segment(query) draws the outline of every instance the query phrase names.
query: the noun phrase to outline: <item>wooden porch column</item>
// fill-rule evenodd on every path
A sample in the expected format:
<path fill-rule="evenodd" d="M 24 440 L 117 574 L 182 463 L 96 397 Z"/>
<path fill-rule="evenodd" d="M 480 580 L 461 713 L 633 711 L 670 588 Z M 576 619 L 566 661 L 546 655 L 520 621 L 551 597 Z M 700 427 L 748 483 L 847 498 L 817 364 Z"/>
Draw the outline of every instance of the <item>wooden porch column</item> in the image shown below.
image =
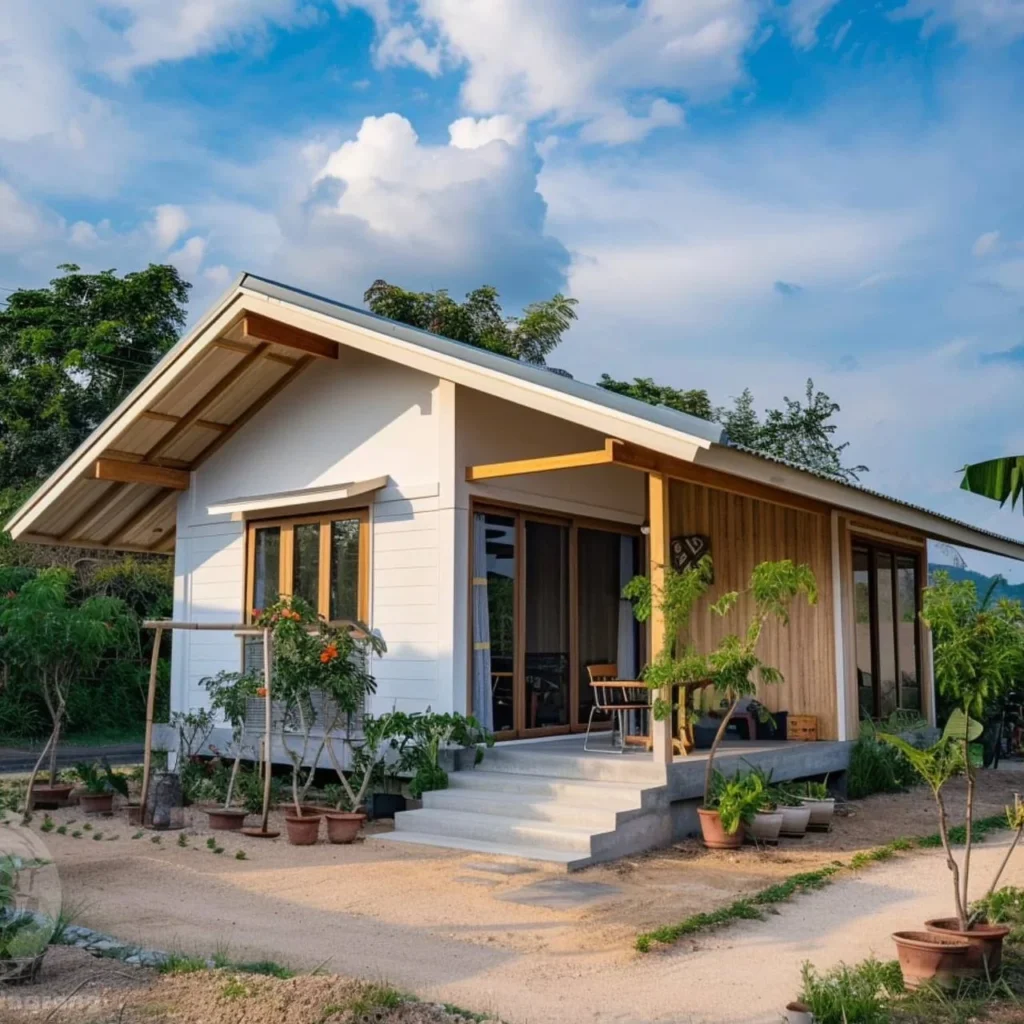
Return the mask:
<path fill-rule="evenodd" d="M 648 506 L 649 528 L 648 544 L 649 558 L 649 574 L 652 590 L 652 607 L 650 621 L 650 638 L 649 657 L 652 661 L 665 644 L 665 621 L 660 606 L 660 596 L 664 584 L 665 566 L 669 564 L 670 550 L 669 480 L 661 473 L 648 473 Z M 673 756 L 672 718 L 670 714 L 664 721 L 651 720 L 654 759 L 656 763 L 671 764 Z M 659 693 L 658 696 L 671 702 L 672 694 Z"/>

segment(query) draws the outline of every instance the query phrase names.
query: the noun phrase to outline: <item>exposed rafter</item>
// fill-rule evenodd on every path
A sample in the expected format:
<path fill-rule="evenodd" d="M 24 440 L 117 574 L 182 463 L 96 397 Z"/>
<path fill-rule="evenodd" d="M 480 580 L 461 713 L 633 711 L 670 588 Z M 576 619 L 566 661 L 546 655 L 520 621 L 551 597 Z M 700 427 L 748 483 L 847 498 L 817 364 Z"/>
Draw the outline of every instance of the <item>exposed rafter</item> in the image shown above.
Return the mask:
<path fill-rule="evenodd" d="M 99 458 L 93 466 L 93 479 L 123 483 L 156 486 L 178 491 L 187 490 L 190 478 L 189 471 L 139 462 L 129 462 L 117 459 Z"/>
<path fill-rule="evenodd" d="M 322 358 L 338 360 L 338 345 L 323 337 L 291 326 L 255 313 L 247 313 L 243 319 L 242 326 L 245 337 L 294 349 Z"/>

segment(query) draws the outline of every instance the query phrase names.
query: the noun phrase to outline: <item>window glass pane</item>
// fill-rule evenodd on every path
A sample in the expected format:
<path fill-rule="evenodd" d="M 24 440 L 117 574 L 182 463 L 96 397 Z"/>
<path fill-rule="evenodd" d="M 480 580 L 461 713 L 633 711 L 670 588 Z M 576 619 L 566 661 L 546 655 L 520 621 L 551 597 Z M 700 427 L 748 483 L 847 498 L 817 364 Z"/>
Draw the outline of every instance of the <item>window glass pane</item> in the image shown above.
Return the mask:
<path fill-rule="evenodd" d="M 921 697 L 917 663 L 917 560 L 911 557 L 897 556 L 897 584 L 898 618 L 897 628 L 900 683 L 900 708 L 921 711 Z"/>
<path fill-rule="evenodd" d="M 515 518 L 488 514 L 485 518 L 486 535 L 486 568 L 491 660 L 491 684 L 494 733 L 515 729 L 513 698 L 515 657 L 515 568 L 516 523 Z"/>
<path fill-rule="evenodd" d="M 879 682 L 879 716 L 886 719 L 898 707 L 898 697 L 896 673 L 895 628 L 895 610 L 893 602 L 893 558 L 890 553 L 878 551 L 877 556 L 877 619 Z"/>
<path fill-rule="evenodd" d="M 359 619 L 359 545 L 360 523 L 358 519 L 342 519 L 331 522 L 331 538 L 330 587 L 329 616 L 332 621 Z"/>
<path fill-rule="evenodd" d="M 319 565 L 320 559 L 319 540 L 320 528 L 318 523 L 308 523 L 294 526 L 294 541 L 292 583 L 292 593 L 309 603 L 315 611 L 319 611 Z"/>
<path fill-rule="evenodd" d="M 280 597 L 280 527 L 267 527 L 254 530 L 254 557 L 253 608 L 261 610 L 275 603 Z"/>
<path fill-rule="evenodd" d="M 854 548 L 853 554 L 855 632 L 855 647 L 858 689 L 859 714 L 862 719 L 875 717 L 872 657 L 870 579 L 870 554 L 865 548 Z"/>

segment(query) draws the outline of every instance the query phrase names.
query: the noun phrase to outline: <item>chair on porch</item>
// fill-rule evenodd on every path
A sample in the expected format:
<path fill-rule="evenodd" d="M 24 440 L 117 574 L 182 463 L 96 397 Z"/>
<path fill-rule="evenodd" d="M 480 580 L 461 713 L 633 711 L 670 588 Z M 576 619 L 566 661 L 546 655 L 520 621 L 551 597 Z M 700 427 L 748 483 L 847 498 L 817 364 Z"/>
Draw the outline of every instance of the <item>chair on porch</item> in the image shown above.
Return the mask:
<path fill-rule="evenodd" d="M 586 666 L 594 701 L 589 714 L 583 750 L 590 752 L 589 742 L 595 713 L 607 714 L 611 720 L 610 743 L 611 752 L 624 753 L 626 749 L 626 727 L 627 715 L 634 712 L 644 713 L 644 718 L 650 710 L 650 691 L 643 684 L 636 681 L 619 679 L 618 665 L 614 663 L 602 663 Z M 620 740 L 617 748 L 615 742 L 616 723 L 618 726 Z"/>

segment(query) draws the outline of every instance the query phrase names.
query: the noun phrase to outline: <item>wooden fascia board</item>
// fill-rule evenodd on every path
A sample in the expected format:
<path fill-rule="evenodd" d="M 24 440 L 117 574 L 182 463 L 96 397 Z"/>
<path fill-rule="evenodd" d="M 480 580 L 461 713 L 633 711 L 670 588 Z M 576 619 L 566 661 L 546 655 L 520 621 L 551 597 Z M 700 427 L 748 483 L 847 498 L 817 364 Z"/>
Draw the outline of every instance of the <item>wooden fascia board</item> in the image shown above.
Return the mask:
<path fill-rule="evenodd" d="M 339 358 L 338 344 L 320 335 L 283 323 L 278 320 L 255 313 L 247 312 L 242 321 L 242 329 L 244 337 L 257 341 L 275 344 L 322 358 L 335 360 Z"/>
<path fill-rule="evenodd" d="M 671 457 L 621 441 L 616 441 L 610 449 L 613 464 L 647 472 L 660 473 L 670 478 L 817 515 L 827 515 L 831 509 L 827 504 L 771 486 L 751 481 L 689 462 Z"/>
<path fill-rule="evenodd" d="M 188 471 L 146 463 L 125 461 L 107 458 L 100 458 L 95 461 L 92 475 L 94 479 L 122 483 L 130 483 L 161 487 L 177 491 L 183 491 L 189 489 L 190 475 Z"/>

